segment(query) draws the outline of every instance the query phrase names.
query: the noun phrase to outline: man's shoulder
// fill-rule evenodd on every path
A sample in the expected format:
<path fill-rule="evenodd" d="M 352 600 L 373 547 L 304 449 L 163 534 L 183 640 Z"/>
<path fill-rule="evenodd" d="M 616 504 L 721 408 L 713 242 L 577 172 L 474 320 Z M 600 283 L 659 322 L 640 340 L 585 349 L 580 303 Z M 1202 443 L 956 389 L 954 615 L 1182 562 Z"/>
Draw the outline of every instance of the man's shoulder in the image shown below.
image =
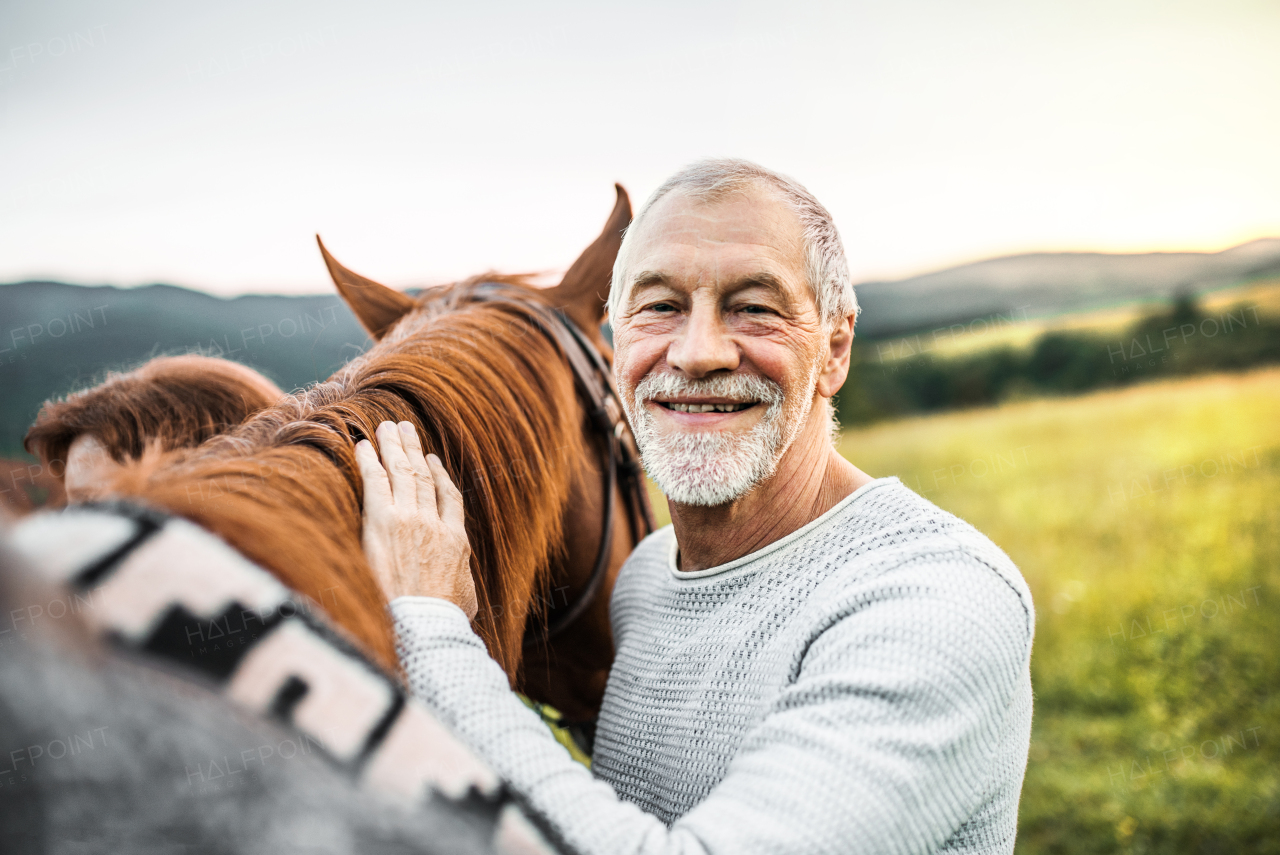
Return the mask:
<path fill-rule="evenodd" d="M 798 612 L 821 624 L 855 604 L 886 596 L 917 598 L 935 603 L 973 604 L 982 600 L 1028 637 L 1035 627 L 1031 594 L 1015 563 L 993 542 L 972 525 L 909 489 L 894 476 L 866 484 L 818 520 L 755 554 L 733 563 L 739 566 L 699 582 L 712 586 L 719 585 L 741 597 L 757 597 L 786 588 Z M 611 610 L 617 632 L 630 617 L 675 591 L 671 568 L 676 543 L 674 529 L 668 525 L 647 536 L 633 551 L 619 573 L 613 593 Z"/>
<path fill-rule="evenodd" d="M 1009 556 L 976 527 L 911 490 L 893 477 L 845 511 L 824 539 L 831 568 L 819 598 L 834 606 L 850 598 L 865 598 L 871 589 L 892 589 L 905 596 L 960 597 L 969 602 L 975 596 L 989 596 L 992 608 L 1003 607 L 1020 616 L 1028 634 L 1034 629 L 1034 611 L 1030 591 L 1019 569 Z"/>

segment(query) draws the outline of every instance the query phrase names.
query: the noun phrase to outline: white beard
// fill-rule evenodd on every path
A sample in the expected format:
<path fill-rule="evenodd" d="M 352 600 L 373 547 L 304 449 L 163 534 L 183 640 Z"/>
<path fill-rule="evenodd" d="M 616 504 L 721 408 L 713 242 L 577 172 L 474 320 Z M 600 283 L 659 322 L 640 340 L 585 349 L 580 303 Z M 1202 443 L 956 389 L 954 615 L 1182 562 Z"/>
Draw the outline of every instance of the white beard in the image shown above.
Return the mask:
<path fill-rule="evenodd" d="M 801 430 L 816 388 L 817 372 L 813 371 L 805 394 L 788 407 L 781 385 L 756 375 L 734 374 L 699 380 L 684 379 L 669 373 L 645 376 L 635 389 L 633 397 L 621 396 L 647 473 L 672 503 L 700 506 L 718 506 L 740 498 L 773 474 L 781 457 Z M 645 401 L 667 396 L 724 398 L 737 401 L 759 401 L 768 407 L 758 423 L 746 435 L 723 431 L 659 431 Z"/>

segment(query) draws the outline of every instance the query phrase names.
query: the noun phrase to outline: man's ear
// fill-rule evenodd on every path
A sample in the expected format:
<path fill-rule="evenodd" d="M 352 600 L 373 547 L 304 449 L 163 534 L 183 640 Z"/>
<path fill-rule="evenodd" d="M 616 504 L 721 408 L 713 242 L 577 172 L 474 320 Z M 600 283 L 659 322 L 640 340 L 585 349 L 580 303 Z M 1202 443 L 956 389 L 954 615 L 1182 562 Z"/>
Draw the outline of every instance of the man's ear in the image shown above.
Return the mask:
<path fill-rule="evenodd" d="M 832 330 L 828 339 L 828 357 L 818 378 L 817 391 L 824 397 L 829 398 L 836 394 L 844 384 L 848 376 L 854 332 L 855 315 L 851 314 L 838 322 Z"/>
<path fill-rule="evenodd" d="M 579 257 L 567 271 L 560 284 L 545 291 L 546 297 L 552 305 L 563 310 L 583 332 L 599 345 L 604 344 L 599 331 L 608 297 L 613 266 L 621 244 L 623 231 L 631 221 L 632 213 L 628 195 L 622 186 L 615 184 L 616 200 L 613 210 L 600 235 Z"/>

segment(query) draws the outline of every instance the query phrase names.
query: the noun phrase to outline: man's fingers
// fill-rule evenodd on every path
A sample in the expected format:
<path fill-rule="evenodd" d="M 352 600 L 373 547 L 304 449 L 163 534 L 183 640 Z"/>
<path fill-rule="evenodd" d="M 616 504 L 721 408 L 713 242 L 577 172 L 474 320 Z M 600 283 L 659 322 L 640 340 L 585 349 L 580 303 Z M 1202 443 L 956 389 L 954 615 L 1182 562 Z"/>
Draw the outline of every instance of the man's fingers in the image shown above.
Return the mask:
<path fill-rule="evenodd" d="M 356 461 L 362 476 L 364 491 L 364 501 L 366 514 L 392 506 L 393 501 L 390 483 L 386 472 L 379 461 L 377 453 L 369 440 L 362 440 L 356 444 L 355 451 Z"/>
<path fill-rule="evenodd" d="M 398 427 L 405 454 L 414 476 L 418 509 L 434 515 L 437 511 L 436 490 L 432 472 L 424 456 L 420 440 L 416 428 L 410 421 L 400 421 Z"/>
<path fill-rule="evenodd" d="M 376 433 L 382 465 L 389 475 L 392 495 L 395 505 L 404 508 L 413 508 L 417 506 L 417 492 L 414 472 L 403 447 L 400 431 L 394 422 L 385 421 L 378 425 Z"/>
<path fill-rule="evenodd" d="M 465 531 L 465 515 L 461 492 L 452 481 L 439 458 L 433 454 L 428 456 L 427 460 L 434 477 L 436 502 L 441 520 L 450 528 Z"/>

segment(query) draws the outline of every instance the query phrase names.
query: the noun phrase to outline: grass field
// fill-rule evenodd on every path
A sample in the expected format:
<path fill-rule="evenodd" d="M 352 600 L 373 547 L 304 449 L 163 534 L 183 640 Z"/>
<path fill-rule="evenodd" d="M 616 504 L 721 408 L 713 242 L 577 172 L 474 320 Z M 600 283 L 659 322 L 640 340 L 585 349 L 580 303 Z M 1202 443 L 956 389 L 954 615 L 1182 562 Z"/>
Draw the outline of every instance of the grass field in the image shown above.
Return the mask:
<path fill-rule="evenodd" d="M 1037 630 L 1032 663 L 1036 705 L 1031 753 L 1020 811 L 1019 853 L 1204 853 L 1280 852 L 1280 536 L 1280 369 L 1141 385 L 1124 390 L 898 421 L 844 434 L 841 452 L 871 475 L 897 475 L 913 489 L 977 526 L 1003 548 L 1023 570 L 1037 605 Z"/>
<path fill-rule="evenodd" d="M 1280 853 L 1280 486 L 1280 368 L 1243 374 L 1209 375 L 1081 396 L 1033 401 L 884 423 L 843 434 L 841 452 L 872 476 L 897 475 L 910 487 L 984 531 L 1016 561 L 1031 587 L 1038 611 L 1032 666 L 1036 701 L 1033 738 L 1020 810 L 1019 853 Z"/>

